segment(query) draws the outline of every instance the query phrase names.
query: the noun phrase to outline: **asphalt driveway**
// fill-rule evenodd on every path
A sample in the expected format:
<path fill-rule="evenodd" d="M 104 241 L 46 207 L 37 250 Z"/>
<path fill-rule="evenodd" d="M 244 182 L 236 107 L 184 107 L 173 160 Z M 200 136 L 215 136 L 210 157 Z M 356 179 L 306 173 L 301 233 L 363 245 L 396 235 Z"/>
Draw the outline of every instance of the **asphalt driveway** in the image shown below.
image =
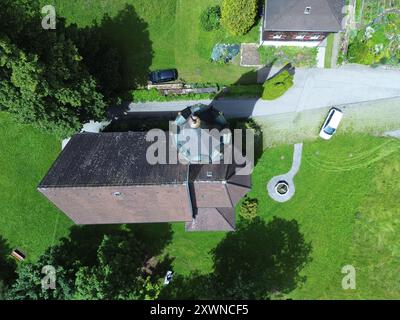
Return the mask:
<path fill-rule="evenodd" d="M 283 97 L 273 101 L 264 101 L 260 99 L 227 99 L 192 101 L 136 103 L 131 103 L 128 108 L 128 113 L 143 112 L 176 112 L 196 103 L 212 104 L 230 118 L 262 116 L 299 112 L 333 106 L 339 106 L 395 97 L 400 97 L 400 70 L 389 70 L 356 65 L 350 65 L 333 69 L 296 69 L 295 84 Z M 275 69 L 269 73 L 273 74 Z"/>

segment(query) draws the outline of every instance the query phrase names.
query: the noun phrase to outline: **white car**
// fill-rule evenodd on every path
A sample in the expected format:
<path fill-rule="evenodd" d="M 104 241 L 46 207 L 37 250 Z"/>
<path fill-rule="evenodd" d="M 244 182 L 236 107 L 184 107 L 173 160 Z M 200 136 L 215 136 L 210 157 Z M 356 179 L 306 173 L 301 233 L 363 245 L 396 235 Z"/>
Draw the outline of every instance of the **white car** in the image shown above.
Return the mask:
<path fill-rule="evenodd" d="M 332 137 L 335 133 L 343 117 L 343 112 L 340 110 L 336 108 L 332 108 L 329 112 L 327 117 L 321 130 L 319 135 L 322 139 L 327 140 L 331 139 Z"/>

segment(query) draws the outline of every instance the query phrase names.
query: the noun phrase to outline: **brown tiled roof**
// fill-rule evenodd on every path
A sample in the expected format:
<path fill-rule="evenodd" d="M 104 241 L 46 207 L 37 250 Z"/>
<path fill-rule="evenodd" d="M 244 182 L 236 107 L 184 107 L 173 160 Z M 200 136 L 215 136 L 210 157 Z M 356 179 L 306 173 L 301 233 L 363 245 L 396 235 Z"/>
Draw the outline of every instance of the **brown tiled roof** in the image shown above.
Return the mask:
<path fill-rule="evenodd" d="M 222 207 L 231 207 L 232 205 L 228 192 L 226 188 L 226 184 L 221 182 L 193 182 L 193 203 L 194 207 L 199 208 L 206 208 L 215 207 L 213 208 Z"/>
<path fill-rule="evenodd" d="M 249 187 L 246 187 L 228 183 L 227 182 L 226 186 L 232 205 L 235 207 L 239 202 L 247 193 L 250 189 Z"/>
<path fill-rule="evenodd" d="M 235 213 L 233 208 L 201 208 L 197 210 L 196 219 L 192 221 L 185 224 L 185 230 L 188 231 L 234 231 L 235 227 L 234 221 L 235 219 Z"/>

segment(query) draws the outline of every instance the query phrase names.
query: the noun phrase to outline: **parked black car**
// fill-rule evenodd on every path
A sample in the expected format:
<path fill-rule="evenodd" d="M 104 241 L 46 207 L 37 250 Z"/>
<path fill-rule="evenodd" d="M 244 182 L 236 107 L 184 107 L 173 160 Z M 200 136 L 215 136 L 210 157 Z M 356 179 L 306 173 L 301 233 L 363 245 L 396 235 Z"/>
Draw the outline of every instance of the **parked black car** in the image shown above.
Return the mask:
<path fill-rule="evenodd" d="M 149 81 L 150 81 L 154 84 L 166 82 L 174 81 L 178 79 L 178 71 L 175 69 L 168 69 L 164 70 L 160 70 L 154 71 L 149 74 Z"/>

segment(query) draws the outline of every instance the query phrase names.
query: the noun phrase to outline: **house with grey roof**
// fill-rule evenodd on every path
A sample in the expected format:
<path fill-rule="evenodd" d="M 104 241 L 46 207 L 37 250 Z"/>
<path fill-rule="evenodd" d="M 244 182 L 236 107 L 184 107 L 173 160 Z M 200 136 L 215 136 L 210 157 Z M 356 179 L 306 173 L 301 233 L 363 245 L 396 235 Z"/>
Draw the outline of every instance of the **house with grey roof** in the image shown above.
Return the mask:
<path fill-rule="evenodd" d="M 237 175 L 238 164 L 225 162 L 224 145 L 230 142 L 230 134 L 222 135 L 219 139 L 212 137 L 206 128 L 215 128 L 222 129 L 228 125 L 222 114 L 211 106 L 195 105 L 180 112 L 165 136 L 165 143 L 171 146 L 175 153 L 166 152 L 166 163 L 149 163 L 146 152 L 153 143 L 147 136 L 147 132 L 79 133 L 72 137 L 38 186 L 39 191 L 78 225 L 138 223 L 184 222 L 187 231 L 231 231 L 235 229 L 235 206 L 250 189 L 251 185 L 250 175 Z M 185 135 L 201 137 L 185 144 Z"/>
<path fill-rule="evenodd" d="M 264 10 L 261 34 L 261 42 L 265 45 L 287 45 L 310 46 L 317 46 L 331 33 L 336 33 L 342 30 L 342 23 L 344 16 L 343 12 L 345 4 L 345 0 L 266 0 Z"/>

